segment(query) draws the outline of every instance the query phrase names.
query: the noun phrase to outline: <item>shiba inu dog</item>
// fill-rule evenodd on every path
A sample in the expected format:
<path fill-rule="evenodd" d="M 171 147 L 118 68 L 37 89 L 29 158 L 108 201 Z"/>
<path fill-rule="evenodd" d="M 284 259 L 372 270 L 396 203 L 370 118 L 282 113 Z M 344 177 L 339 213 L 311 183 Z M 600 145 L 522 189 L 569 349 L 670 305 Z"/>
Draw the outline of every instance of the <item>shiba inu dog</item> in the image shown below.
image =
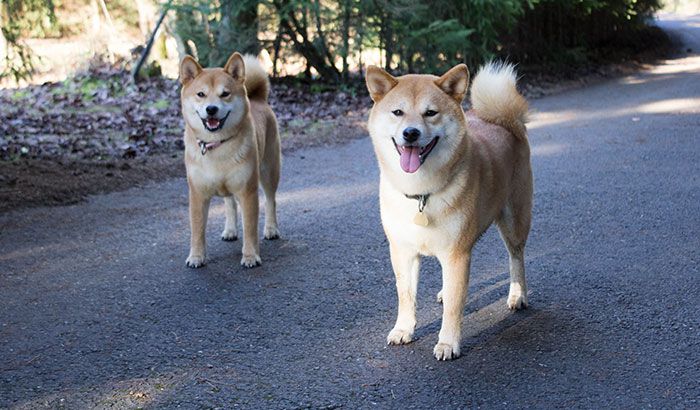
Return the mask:
<path fill-rule="evenodd" d="M 224 197 L 226 222 L 221 238 L 229 242 L 237 239 L 237 202 L 242 207 L 243 225 L 243 240 L 241 266 L 252 267 L 261 264 L 258 230 L 259 205 L 258 200 L 258 183 L 262 186 L 266 198 L 264 238 L 275 239 L 279 237 L 276 213 L 276 191 L 279 183 L 281 161 L 280 142 L 276 118 L 267 101 L 269 90 L 269 79 L 255 57 L 233 53 L 223 68 L 202 68 L 194 58 L 186 56 L 180 64 L 182 114 L 185 120 L 185 160 L 189 190 L 189 205 L 191 236 L 190 253 L 186 261 L 187 267 L 198 268 L 206 263 L 205 229 L 210 201 L 215 195 Z"/>
<path fill-rule="evenodd" d="M 510 288 L 506 303 L 509 309 L 521 309 L 527 307 L 527 293 L 524 268 L 524 249 L 530 228 L 533 186 L 526 127 L 527 101 L 516 91 L 516 76 L 511 65 L 491 63 L 483 67 L 475 78 L 471 91 L 472 110 L 464 113 L 461 103 L 468 89 L 469 73 L 465 64 L 456 66 L 440 77 L 429 75 L 409 75 L 394 77 L 377 67 L 368 67 L 366 81 L 373 103 L 369 120 L 369 129 L 380 169 L 380 205 L 382 222 L 389 244 L 398 295 L 398 313 L 396 324 L 387 337 L 388 345 L 411 343 L 416 325 L 416 295 L 421 255 L 437 256 L 442 268 L 442 289 L 437 298 L 443 303 L 442 324 L 434 354 L 438 360 L 449 360 L 460 356 L 461 325 L 467 292 L 472 248 L 480 236 L 495 221 L 510 256 Z"/>

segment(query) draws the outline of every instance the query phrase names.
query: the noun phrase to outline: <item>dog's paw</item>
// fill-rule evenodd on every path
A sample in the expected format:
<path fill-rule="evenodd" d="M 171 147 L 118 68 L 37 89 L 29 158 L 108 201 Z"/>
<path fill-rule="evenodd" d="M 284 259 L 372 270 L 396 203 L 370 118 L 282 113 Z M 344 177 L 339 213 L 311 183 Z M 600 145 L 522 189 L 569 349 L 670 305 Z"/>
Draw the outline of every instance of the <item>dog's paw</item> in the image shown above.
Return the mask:
<path fill-rule="evenodd" d="M 436 299 L 438 303 L 442 303 L 443 301 L 443 292 L 442 290 L 438 292 L 437 295 Z"/>
<path fill-rule="evenodd" d="M 261 266 L 262 263 L 259 255 L 243 255 L 242 259 L 241 260 L 241 264 L 243 267 L 250 268 Z"/>
<path fill-rule="evenodd" d="M 280 238 L 280 234 L 279 230 L 276 226 L 272 227 L 266 226 L 264 229 L 264 239 L 269 240 L 275 240 Z"/>
<path fill-rule="evenodd" d="M 235 241 L 238 239 L 237 232 L 234 230 L 230 229 L 226 229 L 222 232 L 221 236 L 221 240 L 224 241 Z"/>
<path fill-rule="evenodd" d="M 507 301 L 507 307 L 512 310 L 519 310 L 527 308 L 528 304 L 527 297 L 524 293 L 520 292 L 510 292 Z"/>
<path fill-rule="evenodd" d="M 407 344 L 413 341 L 413 332 L 407 330 L 394 328 L 390 332 L 387 337 L 387 345 L 396 345 Z"/>
<path fill-rule="evenodd" d="M 460 356 L 460 349 L 459 344 L 451 344 L 439 342 L 434 348 L 433 352 L 436 359 L 442 361 L 450 360 L 455 359 Z"/>
<path fill-rule="evenodd" d="M 186 262 L 186 266 L 190 268 L 198 268 L 203 266 L 206 264 L 205 259 L 205 257 L 200 255 L 191 255 L 187 258 Z"/>

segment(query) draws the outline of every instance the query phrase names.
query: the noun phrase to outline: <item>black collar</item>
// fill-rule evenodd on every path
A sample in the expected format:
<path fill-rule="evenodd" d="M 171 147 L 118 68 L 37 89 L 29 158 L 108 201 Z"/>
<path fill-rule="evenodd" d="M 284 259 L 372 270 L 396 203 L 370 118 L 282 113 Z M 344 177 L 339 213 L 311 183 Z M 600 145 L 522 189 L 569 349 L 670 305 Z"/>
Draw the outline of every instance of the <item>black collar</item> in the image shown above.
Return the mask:
<path fill-rule="evenodd" d="M 413 195 L 404 194 L 406 198 L 411 199 L 417 200 L 418 202 L 419 212 L 422 212 L 426 205 L 429 198 L 431 194 L 429 193 L 425 193 L 427 194 Z"/>

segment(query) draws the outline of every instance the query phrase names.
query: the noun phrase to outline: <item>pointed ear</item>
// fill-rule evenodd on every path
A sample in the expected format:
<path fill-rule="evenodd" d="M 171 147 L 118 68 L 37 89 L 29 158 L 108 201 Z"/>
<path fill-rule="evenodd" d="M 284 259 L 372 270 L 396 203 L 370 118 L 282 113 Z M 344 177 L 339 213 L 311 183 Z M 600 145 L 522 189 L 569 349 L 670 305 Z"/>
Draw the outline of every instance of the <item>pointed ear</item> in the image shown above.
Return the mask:
<path fill-rule="evenodd" d="M 245 65 L 241 54 L 235 51 L 229 58 L 225 66 L 224 65 L 224 70 L 234 78 L 237 82 L 241 83 L 245 81 Z"/>
<path fill-rule="evenodd" d="M 369 66 L 366 71 L 366 84 L 370 94 L 370 96 L 375 103 L 380 101 L 398 82 L 398 80 L 382 69 L 376 66 Z"/>
<path fill-rule="evenodd" d="M 192 56 L 187 55 L 183 59 L 180 64 L 179 79 L 183 85 L 188 83 L 196 77 L 202 70 L 202 68 L 196 60 Z"/>
<path fill-rule="evenodd" d="M 460 103 L 461 103 L 464 98 L 468 88 L 469 82 L 469 72 L 467 66 L 464 64 L 459 64 L 451 69 L 437 80 L 435 82 L 436 85 L 449 95 Z"/>

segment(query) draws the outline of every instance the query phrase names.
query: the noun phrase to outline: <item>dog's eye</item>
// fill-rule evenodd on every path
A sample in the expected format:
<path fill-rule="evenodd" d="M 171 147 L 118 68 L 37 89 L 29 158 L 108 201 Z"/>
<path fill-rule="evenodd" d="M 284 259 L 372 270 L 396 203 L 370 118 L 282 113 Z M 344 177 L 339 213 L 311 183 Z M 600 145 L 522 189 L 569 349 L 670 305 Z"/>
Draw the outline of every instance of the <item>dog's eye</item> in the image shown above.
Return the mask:
<path fill-rule="evenodd" d="M 396 116 L 402 116 L 404 114 L 402 110 L 396 109 L 398 110 L 393 110 L 392 113 L 393 114 Z"/>
<path fill-rule="evenodd" d="M 230 92 L 226 91 L 225 91 L 223 92 L 222 92 L 221 96 L 222 98 L 226 98 L 226 97 L 230 96 Z"/>
<path fill-rule="evenodd" d="M 201 98 L 204 98 L 206 96 L 205 93 L 200 91 L 200 92 L 197 93 L 197 96 Z"/>
<path fill-rule="evenodd" d="M 427 110 L 424 115 L 427 117 L 432 117 L 438 114 L 438 112 L 433 110 Z"/>

